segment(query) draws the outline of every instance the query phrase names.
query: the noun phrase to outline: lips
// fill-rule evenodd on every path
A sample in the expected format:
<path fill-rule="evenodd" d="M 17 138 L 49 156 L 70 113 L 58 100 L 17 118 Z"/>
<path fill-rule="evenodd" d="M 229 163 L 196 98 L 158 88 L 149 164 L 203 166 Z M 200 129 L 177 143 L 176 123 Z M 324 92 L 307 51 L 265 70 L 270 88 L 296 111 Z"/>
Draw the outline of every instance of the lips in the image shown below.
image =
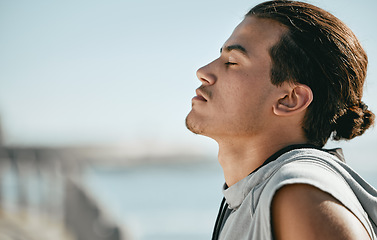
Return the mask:
<path fill-rule="evenodd" d="M 203 97 L 201 96 L 195 96 L 195 98 L 194 96 L 192 100 L 196 100 L 206 102 L 208 101 Z"/>
<path fill-rule="evenodd" d="M 195 100 L 207 102 L 207 99 L 203 92 L 202 92 L 200 88 L 198 88 L 197 90 L 196 88 L 196 93 L 197 95 L 192 99 Z"/>

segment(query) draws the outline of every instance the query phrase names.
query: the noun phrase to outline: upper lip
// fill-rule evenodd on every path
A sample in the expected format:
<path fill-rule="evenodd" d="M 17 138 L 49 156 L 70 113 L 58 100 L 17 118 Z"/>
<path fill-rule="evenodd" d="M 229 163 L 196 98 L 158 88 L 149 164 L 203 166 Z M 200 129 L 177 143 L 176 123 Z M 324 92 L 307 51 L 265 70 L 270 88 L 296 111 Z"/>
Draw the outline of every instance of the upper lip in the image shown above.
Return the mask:
<path fill-rule="evenodd" d="M 205 96 L 205 95 L 201 89 L 199 88 L 195 90 L 197 91 L 196 92 L 197 96 L 204 98 L 205 101 L 207 101 L 207 96 Z"/>

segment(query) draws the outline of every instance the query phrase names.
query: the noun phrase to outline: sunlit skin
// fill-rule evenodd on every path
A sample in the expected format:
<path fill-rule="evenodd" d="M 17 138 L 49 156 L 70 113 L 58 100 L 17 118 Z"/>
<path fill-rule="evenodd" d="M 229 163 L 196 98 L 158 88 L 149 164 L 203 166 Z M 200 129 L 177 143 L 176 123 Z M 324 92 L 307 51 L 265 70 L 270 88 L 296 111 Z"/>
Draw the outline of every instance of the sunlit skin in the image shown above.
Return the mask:
<path fill-rule="evenodd" d="M 275 232 L 275 239 L 306 240 L 331 239 L 348 240 L 354 240 L 358 239 L 362 240 L 371 239 L 363 226 L 359 220 L 338 201 L 329 195 L 311 186 L 302 184 L 296 184 L 288 186 L 277 192 L 272 204 L 273 223 Z"/>
<path fill-rule="evenodd" d="M 219 57 L 197 71 L 197 76 L 202 85 L 196 90 L 196 95 L 192 100 L 192 109 L 186 119 L 186 125 L 192 132 L 210 137 L 218 143 L 219 147 L 218 159 L 223 169 L 226 183 L 231 186 L 247 176 L 251 172 L 261 165 L 269 156 L 286 146 L 294 144 L 307 143 L 301 124 L 307 108 L 314 98 L 311 89 L 305 85 L 286 82 L 280 86 L 273 85 L 270 78 L 271 60 L 269 53 L 269 49 L 276 44 L 287 29 L 279 23 L 272 20 L 253 17 L 246 17 L 236 28 L 230 37 L 221 48 Z M 273 202 L 272 214 L 277 239 L 356 239 L 353 231 L 344 231 L 344 229 L 352 229 L 361 234 L 358 239 L 369 239 L 365 230 L 357 218 L 331 196 L 313 187 L 283 187 L 278 193 Z M 303 219 L 309 218 L 313 211 L 319 214 L 311 223 L 313 227 L 302 228 L 286 227 L 287 223 L 297 224 L 293 219 L 288 218 Z M 309 193 L 311 197 L 300 199 L 304 207 L 310 207 L 312 211 L 295 211 L 295 200 L 290 197 Z M 319 206 L 329 206 L 326 211 L 320 211 Z M 279 226 L 284 226 L 282 231 Z"/>
<path fill-rule="evenodd" d="M 187 126 L 192 131 L 213 138 L 219 145 L 219 161 L 223 168 L 226 182 L 230 186 L 247 176 L 252 171 L 262 164 L 264 160 L 275 152 L 288 145 L 306 142 L 300 123 L 312 98 L 310 89 L 303 85 L 295 86 L 286 83 L 279 87 L 272 84 L 270 78 L 271 61 L 268 51 L 280 38 L 286 29 L 276 22 L 270 20 L 247 17 L 235 30 L 222 47 L 220 57 L 197 71 L 197 75 L 202 84 L 192 102 L 192 109 L 187 118 Z"/>

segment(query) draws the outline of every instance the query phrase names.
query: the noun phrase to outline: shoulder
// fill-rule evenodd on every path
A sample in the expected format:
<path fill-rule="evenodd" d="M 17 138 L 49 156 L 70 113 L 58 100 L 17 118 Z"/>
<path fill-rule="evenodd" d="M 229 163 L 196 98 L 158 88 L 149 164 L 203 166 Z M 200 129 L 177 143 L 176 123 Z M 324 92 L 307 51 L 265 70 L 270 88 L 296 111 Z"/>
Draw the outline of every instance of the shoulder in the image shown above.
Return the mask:
<path fill-rule="evenodd" d="M 324 192 L 317 188 L 306 184 L 291 184 L 284 186 L 277 191 L 274 196 L 271 205 L 271 212 L 273 231 L 277 240 L 286 239 L 370 239 L 368 234 L 359 220 L 345 207 L 338 201 L 328 193 Z"/>

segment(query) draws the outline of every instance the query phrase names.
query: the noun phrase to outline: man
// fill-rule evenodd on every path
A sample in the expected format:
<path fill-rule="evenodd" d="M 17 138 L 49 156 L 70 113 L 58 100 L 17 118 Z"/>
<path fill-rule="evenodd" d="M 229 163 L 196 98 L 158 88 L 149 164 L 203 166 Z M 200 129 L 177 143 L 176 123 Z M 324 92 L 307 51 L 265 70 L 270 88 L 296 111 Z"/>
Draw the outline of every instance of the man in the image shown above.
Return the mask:
<path fill-rule="evenodd" d="M 306 3 L 290 1 L 271 1 L 256 5 L 245 17 L 222 47 L 220 57 L 196 71 L 201 84 L 192 100 L 192 108 L 185 121 L 190 131 L 215 139 L 219 146 L 218 159 L 223 169 L 226 184 L 223 191 L 225 196 L 215 226 L 212 239 L 376 239 L 377 205 L 377 191 L 367 184 L 342 161 L 342 156 L 337 152 L 322 149 L 331 134 L 335 140 L 350 139 L 360 135 L 373 124 L 374 115 L 361 100 L 367 65 L 367 56 L 350 29 L 328 12 Z"/>

